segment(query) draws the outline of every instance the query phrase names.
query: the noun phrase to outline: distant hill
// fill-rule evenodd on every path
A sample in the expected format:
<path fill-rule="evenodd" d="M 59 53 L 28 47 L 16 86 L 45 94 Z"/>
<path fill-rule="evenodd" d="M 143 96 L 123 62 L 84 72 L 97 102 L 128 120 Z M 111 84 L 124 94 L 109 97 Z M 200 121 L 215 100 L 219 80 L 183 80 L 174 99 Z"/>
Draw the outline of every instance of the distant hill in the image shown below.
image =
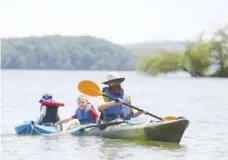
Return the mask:
<path fill-rule="evenodd" d="M 152 54 L 155 52 L 163 50 L 181 50 L 185 49 L 186 42 L 171 41 L 155 42 L 147 42 L 139 44 L 133 44 L 124 46 L 115 44 L 109 41 L 95 37 L 89 36 L 65 36 L 56 35 L 52 36 L 33 37 L 19 38 L 5 38 L 1 39 L 1 69 L 55 69 L 78 70 L 135 70 L 141 57 L 147 54 Z"/>
<path fill-rule="evenodd" d="M 137 65 L 137 60 L 135 56 L 131 52 L 131 51 L 120 45 L 114 44 L 110 42 L 103 39 L 98 38 L 89 36 L 81 36 L 77 37 L 61 36 L 57 35 L 55 36 L 32 37 L 22 38 L 10 38 L 1 40 L 1 68 L 6 69 L 63 69 L 74 70 L 72 69 L 81 70 L 132 70 L 136 69 Z"/>
<path fill-rule="evenodd" d="M 126 45 L 125 46 L 127 49 L 133 51 L 131 52 L 137 55 L 138 54 L 152 54 L 159 51 L 166 50 L 183 50 L 185 49 L 185 45 L 189 42 L 177 41 L 162 41 L 158 42 L 146 42 L 138 44 L 134 44 Z"/>

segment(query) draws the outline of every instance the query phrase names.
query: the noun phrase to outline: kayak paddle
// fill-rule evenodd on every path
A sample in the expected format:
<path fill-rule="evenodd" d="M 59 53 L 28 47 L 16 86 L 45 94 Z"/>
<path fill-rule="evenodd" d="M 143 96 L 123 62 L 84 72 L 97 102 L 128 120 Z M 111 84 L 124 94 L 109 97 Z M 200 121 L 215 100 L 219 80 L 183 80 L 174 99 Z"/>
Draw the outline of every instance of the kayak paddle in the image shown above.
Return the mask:
<path fill-rule="evenodd" d="M 109 126 L 117 125 L 123 123 L 127 123 L 124 121 L 118 121 L 120 122 L 116 122 L 101 124 L 94 124 L 84 125 L 71 129 L 70 129 L 65 132 L 70 133 L 79 131 L 89 128 L 93 128 L 97 127 L 101 130 L 102 130 Z"/>
<path fill-rule="evenodd" d="M 94 97 L 100 96 L 104 96 L 109 98 L 113 100 L 119 100 L 114 98 L 113 98 L 101 92 L 100 88 L 95 82 L 88 80 L 85 80 L 81 81 L 78 85 L 78 87 L 79 91 L 86 95 Z M 173 116 L 167 116 L 163 118 L 157 116 L 152 114 L 148 112 L 144 114 L 149 115 L 153 117 L 163 121 L 164 120 L 176 120 L 177 118 Z M 124 103 L 122 104 L 130 107 L 141 112 L 145 111 L 144 110 L 139 108 L 126 103 Z"/>

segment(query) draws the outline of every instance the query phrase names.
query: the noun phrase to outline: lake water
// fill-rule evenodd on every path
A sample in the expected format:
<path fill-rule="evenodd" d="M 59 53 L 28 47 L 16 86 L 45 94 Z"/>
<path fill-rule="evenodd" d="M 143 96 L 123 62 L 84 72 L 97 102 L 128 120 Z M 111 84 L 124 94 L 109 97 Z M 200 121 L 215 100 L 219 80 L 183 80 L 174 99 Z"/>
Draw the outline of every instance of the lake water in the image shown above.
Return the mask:
<path fill-rule="evenodd" d="M 60 115 L 63 119 L 73 114 L 76 107 L 76 97 L 80 94 L 77 88 L 77 83 L 84 79 L 89 79 L 101 84 L 106 78 L 108 72 L 90 71 L 26 71 L 5 70 L 1 72 L 1 156 L 2 160 L 47 160 L 52 158 L 56 160 L 61 160 L 90 159 L 88 158 L 110 160 L 119 159 L 128 159 L 132 160 L 143 159 L 154 160 L 158 159 L 181 160 L 213 160 L 215 159 L 228 160 L 228 79 L 217 79 L 201 78 L 203 79 L 192 78 L 185 74 L 175 74 L 167 76 L 153 77 L 149 77 L 132 72 L 120 72 L 121 75 L 126 77 L 123 87 L 133 96 L 133 105 L 146 109 L 156 115 L 161 116 L 171 115 L 180 116 L 184 116 L 190 120 L 190 124 L 185 133 L 179 145 L 160 143 L 144 143 L 89 137 L 81 138 L 69 135 L 48 137 L 44 136 L 16 136 L 14 132 L 15 125 L 25 120 L 37 120 L 39 113 L 39 105 L 38 101 L 43 93 L 48 92 L 52 93 L 55 99 L 65 102 L 66 107 L 60 109 Z M 96 97 L 90 100 L 95 104 L 97 103 Z M 139 118 L 147 118 L 147 116 L 143 116 Z"/>

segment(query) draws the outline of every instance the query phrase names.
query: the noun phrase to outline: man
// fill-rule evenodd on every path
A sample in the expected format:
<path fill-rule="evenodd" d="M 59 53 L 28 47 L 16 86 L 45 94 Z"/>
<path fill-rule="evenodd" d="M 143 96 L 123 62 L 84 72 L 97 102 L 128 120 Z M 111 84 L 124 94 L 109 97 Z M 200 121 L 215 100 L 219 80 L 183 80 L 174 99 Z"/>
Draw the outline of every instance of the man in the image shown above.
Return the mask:
<path fill-rule="evenodd" d="M 37 122 L 38 124 L 43 125 L 53 124 L 60 120 L 59 114 L 58 113 L 58 109 L 59 107 L 65 105 L 62 103 L 56 102 L 52 100 L 52 95 L 50 94 L 44 94 L 39 102 L 41 103 L 40 112 L 40 116 Z"/>
<path fill-rule="evenodd" d="M 102 91 L 107 95 L 113 98 L 114 98 L 119 100 L 115 101 L 111 99 L 106 97 L 102 97 L 102 101 L 100 105 L 97 106 L 99 111 L 101 112 L 101 120 L 103 120 L 105 122 L 114 121 L 112 120 L 120 119 L 129 120 L 133 117 L 136 117 L 140 115 L 145 112 L 133 112 L 135 111 L 131 108 L 127 106 L 123 105 L 123 102 L 131 105 L 131 99 L 130 95 L 126 94 L 124 90 L 121 86 L 121 84 L 125 79 L 126 78 L 122 78 L 117 74 L 119 73 L 112 72 L 110 73 L 109 73 L 107 77 L 107 81 L 106 81 L 102 83 L 109 86 L 105 87 L 104 87 Z"/>

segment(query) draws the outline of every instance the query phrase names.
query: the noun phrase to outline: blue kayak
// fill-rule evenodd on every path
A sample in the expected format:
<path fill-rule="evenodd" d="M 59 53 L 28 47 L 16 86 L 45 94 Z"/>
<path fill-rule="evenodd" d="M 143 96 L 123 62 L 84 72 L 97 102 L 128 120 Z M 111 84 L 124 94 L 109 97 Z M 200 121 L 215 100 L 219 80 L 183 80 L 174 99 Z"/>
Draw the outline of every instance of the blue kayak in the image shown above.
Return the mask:
<path fill-rule="evenodd" d="M 51 134 L 56 133 L 61 131 L 61 127 L 60 126 L 56 127 L 52 127 L 54 126 L 52 124 L 48 124 L 40 125 L 36 123 L 33 121 L 25 121 L 21 123 L 16 126 L 15 129 L 17 135 L 36 135 L 47 134 Z"/>

